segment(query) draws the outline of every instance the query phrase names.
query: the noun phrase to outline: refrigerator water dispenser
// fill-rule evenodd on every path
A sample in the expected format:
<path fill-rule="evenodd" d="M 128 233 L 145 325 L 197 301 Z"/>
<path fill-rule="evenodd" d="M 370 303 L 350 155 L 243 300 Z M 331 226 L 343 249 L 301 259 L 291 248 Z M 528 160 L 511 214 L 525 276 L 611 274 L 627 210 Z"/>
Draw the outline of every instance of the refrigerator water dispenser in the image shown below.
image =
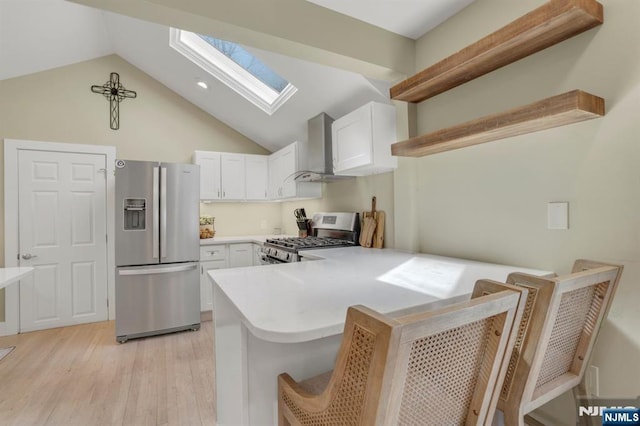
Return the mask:
<path fill-rule="evenodd" d="M 124 201 L 124 230 L 145 230 L 146 204 L 146 200 L 142 199 L 126 198 Z"/>

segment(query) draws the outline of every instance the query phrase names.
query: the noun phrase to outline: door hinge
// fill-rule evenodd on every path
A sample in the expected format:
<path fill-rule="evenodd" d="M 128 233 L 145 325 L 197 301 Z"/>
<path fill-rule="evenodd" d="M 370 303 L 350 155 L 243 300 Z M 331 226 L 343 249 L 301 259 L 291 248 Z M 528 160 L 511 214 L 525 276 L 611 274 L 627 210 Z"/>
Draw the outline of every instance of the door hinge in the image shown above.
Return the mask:
<path fill-rule="evenodd" d="M 20 255 L 18 252 L 16 259 L 17 257 L 17 260 L 20 260 Z"/>
<path fill-rule="evenodd" d="M 106 243 L 108 243 L 108 233 L 107 235 L 106 233 L 105 238 Z"/>

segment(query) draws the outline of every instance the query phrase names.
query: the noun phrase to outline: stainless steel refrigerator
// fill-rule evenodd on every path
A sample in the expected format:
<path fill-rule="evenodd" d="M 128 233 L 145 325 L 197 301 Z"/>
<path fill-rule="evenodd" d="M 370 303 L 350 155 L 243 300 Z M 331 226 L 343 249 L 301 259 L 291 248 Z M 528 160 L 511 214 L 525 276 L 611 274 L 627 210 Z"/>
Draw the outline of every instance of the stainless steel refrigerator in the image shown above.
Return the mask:
<path fill-rule="evenodd" d="M 189 329 L 196 330 L 200 328 L 200 289 L 198 268 L 199 254 L 199 169 L 198 165 L 121 160 L 116 160 L 115 175 L 116 230 L 115 235 L 116 291 L 116 340 L 122 343 L 128 339 Z"/>

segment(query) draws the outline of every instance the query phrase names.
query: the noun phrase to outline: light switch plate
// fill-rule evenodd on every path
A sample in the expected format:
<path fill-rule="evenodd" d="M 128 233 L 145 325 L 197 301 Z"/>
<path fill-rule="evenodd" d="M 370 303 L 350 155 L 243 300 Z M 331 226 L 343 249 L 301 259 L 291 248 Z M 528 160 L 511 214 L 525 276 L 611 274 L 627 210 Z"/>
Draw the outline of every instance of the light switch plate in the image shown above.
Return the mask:
<path fill-rule="evenodd" d="M 569 218 L 568 214 L 569 202 L 549 202 L 548 205 L 548 229 L 559 230 L 564 230 L 569 229 Z"/>

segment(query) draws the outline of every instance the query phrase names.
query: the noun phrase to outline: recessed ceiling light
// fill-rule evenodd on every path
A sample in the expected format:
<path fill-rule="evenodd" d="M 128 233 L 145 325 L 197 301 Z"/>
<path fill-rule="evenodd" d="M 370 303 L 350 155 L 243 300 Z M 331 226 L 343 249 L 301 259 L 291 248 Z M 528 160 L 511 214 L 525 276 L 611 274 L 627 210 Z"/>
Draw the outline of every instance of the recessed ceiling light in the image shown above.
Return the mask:
<path fill-rule="evenodd" d="M 207 83 L 203 81 L 197 81 L 197 83 L 196 83 L 199 87 L 203 89 L 207 89 L 208 87 Z"/>

